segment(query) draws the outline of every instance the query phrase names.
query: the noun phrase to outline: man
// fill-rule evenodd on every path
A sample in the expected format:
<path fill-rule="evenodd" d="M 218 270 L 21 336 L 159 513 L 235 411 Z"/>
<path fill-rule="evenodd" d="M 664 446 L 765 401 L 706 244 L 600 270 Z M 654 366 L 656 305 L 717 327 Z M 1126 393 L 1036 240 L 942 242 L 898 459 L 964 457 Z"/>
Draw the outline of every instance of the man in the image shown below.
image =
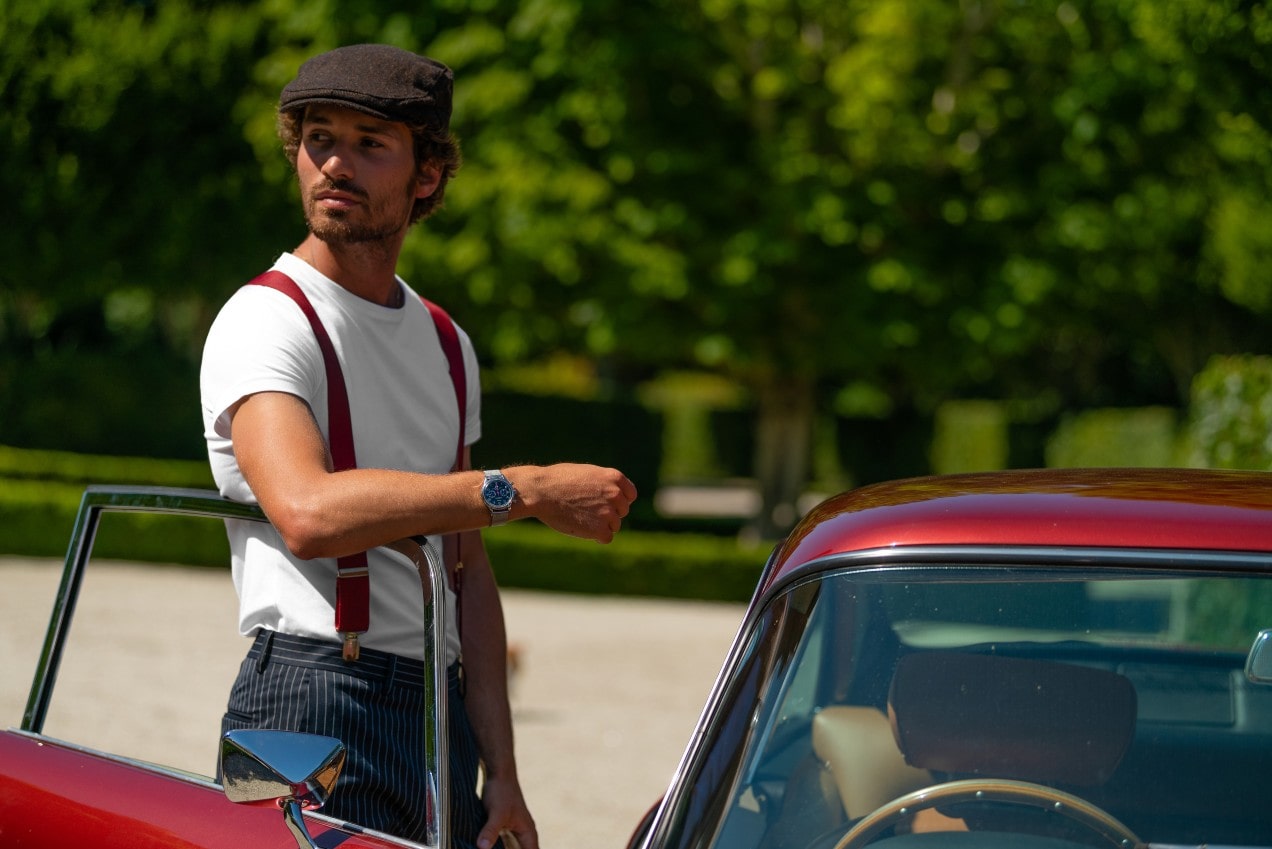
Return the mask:
<path fill-rule="evenodd" d="M 256 637 L 232 690 L 223 728 L 278 727 L 337 735 L 348 747 L 347 765 L 326 812 L 378 830 L 423 840 L 426 786 L 418 764 L 422 744 L 422 594 L 415 567 L 385 545 L 420 534 L 458 539 L 464 568 L 457 612 L 462 627 L 445 635 L 451 672 L 451 823 L 460 844 L 490 848 L 507 831 L 526 849 L 537 848 L 537 835 L 517 778 L 507 692 L 505 623 L 479 528 L 530 516 L 563 533 L 608 543 L 637 495 L 630 481 L 616 470 L 577 464 L 471 471 L 468 447 L 481 436 L 480 397 L 476 358 L 467 336 L 456 329 L 463 380 L 452 382 L 442 324 L 394 272 L 407 227 L 435 210 L 460 159 L 449 129 L 453 74 L 439 62 L 385 45 L 355 45 L 323 54 L 307 61 L 279 97 L 279 132 L 296 172 L 309 234 L 293 252 L 281 255 L 272 272 L 238 291 L 224 306 L 209 333 L 200 377 L 208 453 L 220 492 L 232 499 L 259 503 L 271 523 L 228 522 L 242 633 Z M 368 627 L 336 630 L 337 572 L 364 551 L 370 583 Z M 340 404 L 329 391 L 343 381 L 356 466 L 338 462 Z M 323 357 L 321 333 L 328 334 L 339 373 Z M 478 758 L 484 769 L 481 799 L 476 790 Z M 294 283 L 301 295 L 288 294 L 280 280 Z"/>

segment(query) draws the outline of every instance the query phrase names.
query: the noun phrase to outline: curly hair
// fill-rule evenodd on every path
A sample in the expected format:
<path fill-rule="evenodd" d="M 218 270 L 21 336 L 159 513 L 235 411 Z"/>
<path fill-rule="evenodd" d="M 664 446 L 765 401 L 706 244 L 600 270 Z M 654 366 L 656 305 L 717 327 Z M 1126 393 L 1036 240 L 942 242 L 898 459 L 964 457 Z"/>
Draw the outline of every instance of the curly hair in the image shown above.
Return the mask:
<path fill-rule="evenodd" d="M 416 167 L 431 164 L 438 168 L 440 177 L 437 189 L 427 197 L 416 199 L 410 218 L 411 225 L 423 219 L 441 208 L 447 183 L 459 169 L 462 160 L 459 143 L 453 134 L 440 132 L 429 124 L 406 124 L 413 138 Z M 304 115 L 304 108 L 278 112 L 277 118 L 277 130 L 285 155 L 295 171 L 301 139 L 301 131 Z"/>

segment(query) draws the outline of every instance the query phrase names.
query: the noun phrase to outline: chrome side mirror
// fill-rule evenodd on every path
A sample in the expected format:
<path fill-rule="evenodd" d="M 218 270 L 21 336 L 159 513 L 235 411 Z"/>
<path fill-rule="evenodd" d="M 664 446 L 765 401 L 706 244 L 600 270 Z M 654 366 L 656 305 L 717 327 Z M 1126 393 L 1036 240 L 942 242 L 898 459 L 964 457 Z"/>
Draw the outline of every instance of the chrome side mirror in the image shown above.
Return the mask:
<path fill-rule="evenodd" d="M 275 802 L 283 809 L 285 822 L 295 838 L 299 849 L 318 849 L 304 823 L 302 811 L 319 809 L 330 796 L 345 760 L 345 746 L 335 738 L 296 732 L 264 730 L 238 730 L 226 733 L 221 740 L 220 761 L 223 786 L 226 797 L 237 803 Z"/>
<path fill-rule="evenodd" d="M 1258 633 L 1247 656 L 1245 668 L 1245 674 L 1248 680 L 1257 684 L 1272 684 L 1272 629 L 1264 629 Z"/>

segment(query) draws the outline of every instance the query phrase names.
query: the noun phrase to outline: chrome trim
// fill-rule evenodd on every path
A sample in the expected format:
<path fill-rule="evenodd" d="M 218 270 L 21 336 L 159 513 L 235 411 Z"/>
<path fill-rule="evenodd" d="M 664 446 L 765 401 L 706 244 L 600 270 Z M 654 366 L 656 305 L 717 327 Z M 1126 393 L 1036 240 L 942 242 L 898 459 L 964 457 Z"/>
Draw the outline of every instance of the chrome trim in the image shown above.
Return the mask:
<path fill-rule="evenodd" d="M 1186 549 L 1134 549 L 1111 547 L 1094 547 L 1007 545 L 948 545 L 894 546 L 833 554 L 815 559 L 793 569 L 765 591 L 760 606 L 792 586 L 818 574 L 842 568 L 877 568 L 883 570 L 904 565 L 943 564 L 951 568 L 998 568 L 1010 566 L 1086 569 L 1097 566 L 1101 568 L 1148 569 L 1152 568 L 1189 569 L 1206 572 L 1230 571 L 1260 573 L 1272 572 L 1272 552 L 1239 552 Z"/>
<path fill-rule="evenodd" d="M 1257 634 L 1247 655 L 1244 671 L 1247 680 L 1254 684 L 1264 685 L 1272 684 L 1272 629 L 1264 629 Z"/>
<path fill-rule="evenodd" d="M 347 750 L 338 738 L 292 731 L 253 729 L 236 729 L 226 733 L 221 737 L 220 760 L 225 795 L 231 802 L 252 804 L 271 801 L 283 808 L 285 825 L 291 831 L 299 849 L 319 849 L 305 823 L 302 811 L 320 809 L 331 796 L 346 760 Z"/>
<path fill-rule="evenodd" d="M 424 605 L 425 613 L 426 646 L 425 657 L 426 671 L 425 704 L 433 703 L 434 707 L 432 728 L 426 725 L 425 742 L 426 769 L 432 786 L 424 789 L 435 798 L 434 811 L 438 814 L 433 831 L 429 832 L 430 846 L 450 846 L 450 788 L 442 773 L 448 766 L 448 710 L 449 700 L 445 651 L 446 606 L 445 602 L 446 574 L 443 558 L 438 555 L 430 541 L 420 545 L 427 564 L 427 576 L 421 571 L 422 589 L 425 593 Z"/>
<path fill-rule="evenodd" d="M 144 486 L 93 486 L 87 487 L 82 497 L 68 546 L 61 582 L 55 598 L 48 631 L 34 675 L 21 729 L 40 733 L 46 720 L 52 691 L 60 666 L 70 624 L 82 585 L 84 568 L 89 560 L 102 512 L 142 512 L 267 521 L 259 507 L 229 501 L 214 491 Z"/>
<path fill-rule="evenodd" d="M 110 761 L 202 787 L 220 794 L 223 788 L 208 777 L 169 766 L 97 749 L 40 733 L 28 731 L 18 728 L 9 728 L 5 733 L 30 740 L 41 746 L 54 746 L 61 749 Z"/>
<path fill-rule="evenodd" d="M 639 846 L 650 849 L 655 846 L 655 837 L 663 841 L 671 812 L 677 809 L 686 790 L 685 776 L 701 757 L 704 744 L 714 726 L 713 717 L 717 716 L 727 688 L 753 635 L 754 629 L 764 605 L 753 601 L 736 632 L 723 665 L 714 682 L 685 749 L 672 775 L 667 792 L 659 802 L 656 810 Z"/>

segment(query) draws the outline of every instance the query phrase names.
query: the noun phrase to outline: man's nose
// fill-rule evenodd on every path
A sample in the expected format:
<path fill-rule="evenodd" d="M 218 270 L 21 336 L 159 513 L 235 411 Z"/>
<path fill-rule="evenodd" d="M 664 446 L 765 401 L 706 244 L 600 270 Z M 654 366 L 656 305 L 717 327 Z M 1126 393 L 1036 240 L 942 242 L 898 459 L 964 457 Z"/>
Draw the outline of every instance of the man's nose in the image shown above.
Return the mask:
<path fill-rule="evenodd" d="M 354 173 L 352 159 L 342 147 L 337 147 L 332 149 L 320 166 L 321 172 L 330 179 L 351 179 Z"/>

